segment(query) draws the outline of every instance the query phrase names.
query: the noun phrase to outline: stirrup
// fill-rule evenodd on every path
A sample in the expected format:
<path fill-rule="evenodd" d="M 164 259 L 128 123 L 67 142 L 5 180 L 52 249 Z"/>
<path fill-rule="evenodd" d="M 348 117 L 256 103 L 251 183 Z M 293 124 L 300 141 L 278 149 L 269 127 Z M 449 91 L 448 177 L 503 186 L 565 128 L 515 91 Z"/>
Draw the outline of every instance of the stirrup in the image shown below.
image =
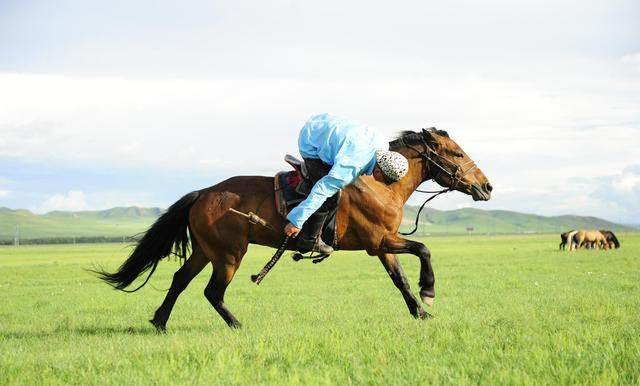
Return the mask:
<path fill-rule="evenodd" d="M 333 253 L 334 251 L 333 247 L 325 243 L 321 238 L 322 237 L 318 237 L 314 239 L 306 239 L 302 238 L 298 240 L 297 245 L 298 250 L 303 253 L 312 252 L 329 255 Z M 313 245 L 309 244 L 313 243 Z"/>

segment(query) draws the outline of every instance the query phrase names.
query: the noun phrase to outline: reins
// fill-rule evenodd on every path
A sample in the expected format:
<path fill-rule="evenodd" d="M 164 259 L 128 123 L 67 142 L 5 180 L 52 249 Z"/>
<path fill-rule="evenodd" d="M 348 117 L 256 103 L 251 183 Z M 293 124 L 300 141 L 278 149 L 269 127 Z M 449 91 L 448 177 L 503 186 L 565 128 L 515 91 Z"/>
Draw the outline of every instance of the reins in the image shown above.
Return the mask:
<path fill-rule="evenodd" d="M 421 212 L 427 203 L 439 195 L 454 190 L 450 188 L 445 188 L 445 189 L 438 191 L 421 191 L 415 190 L 421 193 L 426 193 L 427 192 L 432 193 L 436 193 L 430 197 L 425 200 L 420 207 L 416 215 L 416 217 L 413 230 L 410 232 L 399 232 L 401 235 L 408 236 L 413 234 L 417 231 L 418 227 L 419 219 Z"/>
<path fill-rule="evenodd" d="M 449 159 L 435 152 L 427 143 L 422 135 L 419 136 L 423 145 L 424 145 L 428 152 L 422 151 L 407 143 L 402 138 L 398 139 L 408 148 L 414 151 L 426 161 L 426 165 L 430 169 L 430 163 L 436 166 L 442 172 L 446 173 L 449 178 L 453 181 L 452 185 L 444 189 L 433 191 L 416 189 L 415 192 L 433 194 L 433 195 L 424 201 L 417 212 L 413 230 L 410 232 L 398 232 L 402 235 L 407 236 L 414 234 L 418 228 L 420 214 L 427 203 L 440 195 L 454 190 L 463 177 L 477 168 L 477 166 L 472 159 L 461 165 L 455 163 Z M 431 153 L 432 154 L 452 164 L 456 168 L 452 173 L 437 162 L 431 158 Z M 470 167 L 461 174 L 459 173 L 462 168 L 471 163 L 474 165 Z"/>

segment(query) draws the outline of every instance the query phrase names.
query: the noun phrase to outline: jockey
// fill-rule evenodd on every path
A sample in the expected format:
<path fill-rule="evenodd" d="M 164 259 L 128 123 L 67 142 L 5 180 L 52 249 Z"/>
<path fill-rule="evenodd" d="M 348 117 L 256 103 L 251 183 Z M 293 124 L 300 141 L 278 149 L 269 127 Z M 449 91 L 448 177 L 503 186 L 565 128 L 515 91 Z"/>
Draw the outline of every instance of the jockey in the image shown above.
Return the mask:
<path fill-rule="evenodd" d="M 382 176 L 388 181 L 398 181 L 408 172 L 408 160 L 399 153 L 388 150 L 388 144 L 383 135 L 372 128 L 329 114 L 319 114 L 311 117 L 300 131 L 298 143 L 300 153 L 304 159 L 308 174 L 314 185 L 307 198 L 289 213 L 287 217 L 289 222 L 283 230 L 287 236 L 298 236 L 297 249 L 302 252 L 312 251 L 324 254 L 332 254 L 333 248 L 322 241 L 320 235 L 327 216 L 337 209 L 339 191 L 356 180 L 362 174 Z"/>

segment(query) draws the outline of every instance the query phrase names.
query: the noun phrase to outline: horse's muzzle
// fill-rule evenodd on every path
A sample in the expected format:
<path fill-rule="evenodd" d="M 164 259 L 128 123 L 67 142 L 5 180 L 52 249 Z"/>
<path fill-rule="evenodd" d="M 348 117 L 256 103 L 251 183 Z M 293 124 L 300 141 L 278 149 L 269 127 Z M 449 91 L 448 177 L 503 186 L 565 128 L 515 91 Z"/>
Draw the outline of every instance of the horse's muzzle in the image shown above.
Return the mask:
<path fill-rule="evenodd" d="M 474 201 L 488 201 L 491 197 L 492 185 L 488 182 L 481 185 L 479 184 L 471 186 L 471 194 Z"/>

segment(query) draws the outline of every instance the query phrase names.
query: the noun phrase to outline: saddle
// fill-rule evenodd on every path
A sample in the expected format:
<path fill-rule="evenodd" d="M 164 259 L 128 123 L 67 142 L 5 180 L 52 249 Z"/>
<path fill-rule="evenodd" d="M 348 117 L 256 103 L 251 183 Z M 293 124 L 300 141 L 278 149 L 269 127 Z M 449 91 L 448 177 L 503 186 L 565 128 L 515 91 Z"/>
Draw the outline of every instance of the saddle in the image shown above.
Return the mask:
<path fill-rule="evenodd" d="M 310 178 L 304 162 L 291 155 L 287 154 L 284 159 L 294 170 L 286 171 L 281 171 L 276 174 L 274 180 L 275 204 L 277 212 L 285 219 L 288 213 L 307 197 L 313 187 L 314 183 Z M 325 221 L 321 235 L 322 240 L 327 244 L 332 246 L 337 250 L 336 237 L 336 211 L 330 214 Z"/>

